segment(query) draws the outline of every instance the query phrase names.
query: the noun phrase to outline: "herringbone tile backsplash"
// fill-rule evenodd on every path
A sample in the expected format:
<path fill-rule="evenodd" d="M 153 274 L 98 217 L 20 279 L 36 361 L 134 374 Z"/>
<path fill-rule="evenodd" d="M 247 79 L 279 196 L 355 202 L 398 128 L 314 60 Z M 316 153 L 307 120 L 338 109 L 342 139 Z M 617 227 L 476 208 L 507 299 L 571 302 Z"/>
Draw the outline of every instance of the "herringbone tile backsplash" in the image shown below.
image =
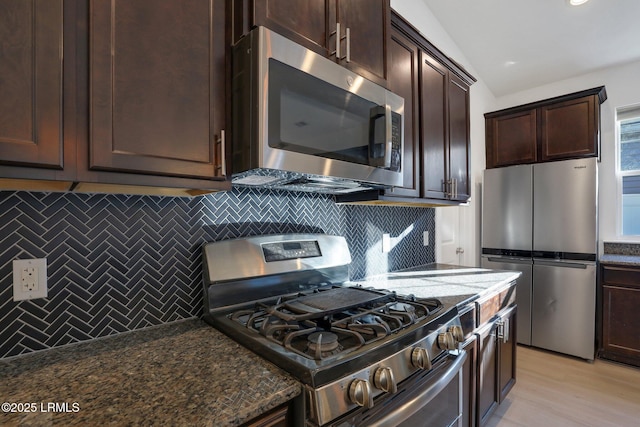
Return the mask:
<path fill-rule="evenodd" d="M 206 242 L 259 234 L 314 232 L 343 235 L 347 238 L 352 255 L 351 278 L 356 279 L 368 275 L 420 265 L 435 261 L 433 246 L 422 246 L 422 231 L 427 230 L 435 236 L 434 210 L 421 208 L 335 205 L 327 196 L 299 193 L 234 189 L 230 192 L 191 198 L 62 193 L 0 192 L 0 358 L 7 357 L 202 315 L 202 282 L 201 245 Z M 49 297 L 45 299 L 13 302 L 12 260 L 47 257 Z M 381 252 L 382 232 L 390 233 L 394 247 L 388 255 Z"/>

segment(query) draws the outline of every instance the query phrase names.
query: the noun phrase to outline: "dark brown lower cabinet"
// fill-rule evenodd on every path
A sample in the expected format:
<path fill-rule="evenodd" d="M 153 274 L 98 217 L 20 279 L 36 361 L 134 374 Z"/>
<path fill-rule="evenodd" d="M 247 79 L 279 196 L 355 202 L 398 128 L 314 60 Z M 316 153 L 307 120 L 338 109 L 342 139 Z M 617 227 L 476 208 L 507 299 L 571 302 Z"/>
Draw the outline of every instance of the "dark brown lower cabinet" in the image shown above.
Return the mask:
<path fill-rule="evenodd" d="M 285 405 L 278 407 L 267 413 L 258 417 L 247 424 L 246 423 L 246 427 L 286 427 L 289 425 L 288 416 L 288 411 L 289 407 L 287 403 Z"/>
<path fill-rule="evenodd" d="M 488 322 L 479 328 L 476 334 L 478 338 L 478 368 L 477 401 L 477 425 L 481 426 L 485 424 L 496 408 L 505 398 L 515 383 L 516 375 L 516 305 L 500 312 Z"/>
<path fill-rule="evenodd" d="M 463 394 L 462 398 L 463 404 L 462 425 L 465 427 L 475 427 L 476 423 L 476 395 L 477 373 L 478 343 L 478 337 L 473 333 L 462 345 L 462 349 L 467 352 L 467 359 L 463 367 Z"/>
<path fill-rule="evenodd" d="M 603 302 L 602 311 L 602 349 L 600 356 L 607 359 L 640 367 L 640 317 L 637 310 L 640 306 L 640 268 L 624 266 L 616 266 L 602 265 L 602 298 Z"/>

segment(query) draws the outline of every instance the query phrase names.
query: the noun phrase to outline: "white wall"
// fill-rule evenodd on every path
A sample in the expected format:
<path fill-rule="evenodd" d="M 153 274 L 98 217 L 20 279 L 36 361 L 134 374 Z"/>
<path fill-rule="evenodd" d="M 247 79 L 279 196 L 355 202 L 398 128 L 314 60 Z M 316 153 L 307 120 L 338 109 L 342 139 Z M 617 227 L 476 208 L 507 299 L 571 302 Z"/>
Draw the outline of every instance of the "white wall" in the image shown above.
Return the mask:
<path fill-rule="evenodd" d="M 496 110 L 604 85 L 608 96 L 607 100 L 601 105 L 601 162 L 599 168 L 599 227 L 601 247 L 603 241 L 633 241 L 631 238 L 621 239 L 617 228 L 618 206 L 620 204 L 615 173 L 617 159 L 616 154 L 616 143 L 615 112 L 617 108 L 640 103 L 640 61 L 624 65 L 603 69 L 598 71 L 529 90 L 501 97 L 496 99 L 492 109 Z"/>
<path fill-rule="evenodd" d="M 478 76 L 473 67 L 430 10 L 422 0 L 391 0 L 391 6 L 415 27 L 434 45 L 448 56 L 452 58 L 479 80 L 470 87 L 470 105 L 471 119 L 470 128 L 471 150 L 471 173 L 470 182 L 472 194 L 469 206 L 459 208 L 461 227 L 460 246 L 465 249 L 462 265 L 479 265 L 480 229 L 480 203 L 481 199 L 480 186 L 482 179 L 482 172 L 485 167 L 485 148 L 484 113 L 491 110 L 495 104 L 495 99 L 482 80 Z M 456 209 L 449 207 L 444 207 L 437 210 Z M 439 226 L 436 222 L 436 233 Z"/>
<path fill-rule="evenodd" d="M 603 241 L 631 241 L 630 237 L 622 240 L 617 229 L 618 204 L 619 206 L 617 182 L 615 175 L 616 159 L 615 110 L 620 107 L 640 103 L 640 62 L 609 68 L 524 91 L 496 98 L 485 85 L 463 53 L 453 41 L 434 15 L 422 0 L 391 0 L 391 6 L 411 23 L 432 43 L 464 67 L 479 80 L 471 88 L 471 156 L 472 201 L 468 207 L 460 208 L 463 234 L 461 243 L 466 251 L 465 263 L 469 265 L 479 262 L 480 232 L 480 186 L 485 165 L 485 152 L 484 113 L 566 94 L 604 85 L 609 99 L 601 106 L 601 162 L 599 170 L 599 215 L 601 251 Z"/>

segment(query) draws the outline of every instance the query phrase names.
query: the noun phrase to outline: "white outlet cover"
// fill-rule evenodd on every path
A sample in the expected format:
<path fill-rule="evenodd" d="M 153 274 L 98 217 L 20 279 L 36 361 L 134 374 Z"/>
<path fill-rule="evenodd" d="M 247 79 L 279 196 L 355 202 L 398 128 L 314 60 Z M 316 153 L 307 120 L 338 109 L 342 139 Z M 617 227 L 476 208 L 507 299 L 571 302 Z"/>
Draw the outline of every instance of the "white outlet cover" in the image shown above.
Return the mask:
<path fill-rule="evenodd" d="M 47 281 L 47 261 L 45 257 L 40 259 L 29 259 L 13 260 L 13 301 L 28 300 L 38 298 L 45 298 L 48 296 Z M 23 271 L 33 268 L 36 270 L 37 282 L 33 290 L 23 290 Z"/>
<path fill-rule="evenodd" d="M 423 232 L 423 246 L 429 246 L 429 232 L 428 230 Z"/>

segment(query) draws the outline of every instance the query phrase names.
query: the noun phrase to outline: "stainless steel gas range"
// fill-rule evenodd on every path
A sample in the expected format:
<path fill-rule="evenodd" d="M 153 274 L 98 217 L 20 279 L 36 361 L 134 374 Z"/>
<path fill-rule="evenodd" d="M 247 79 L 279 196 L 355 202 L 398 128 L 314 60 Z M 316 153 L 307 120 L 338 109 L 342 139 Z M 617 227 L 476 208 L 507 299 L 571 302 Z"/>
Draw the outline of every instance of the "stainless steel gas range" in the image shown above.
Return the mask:
<path fill-rule="evenodd" d="M 294 421 L 295 425 L 320 426 L 443 426 L 460 425 L 462 406 L 462 367 L 467 356 L 459 347 L 463 334 L 456 308 L 444 306 L 438 299 L 420 299 L 384 290 L 363 287 L 349 281 L 348 272 L 351 257 L 344 237 L 319 234 L 288 234 L 249 237 L 206 244 L 203 249 L 204 279 L 204 317 L 207 322 L 297 378 L 304 386 L 304 396 L 296 401 L 294 414 L 301 419 Z"/>

